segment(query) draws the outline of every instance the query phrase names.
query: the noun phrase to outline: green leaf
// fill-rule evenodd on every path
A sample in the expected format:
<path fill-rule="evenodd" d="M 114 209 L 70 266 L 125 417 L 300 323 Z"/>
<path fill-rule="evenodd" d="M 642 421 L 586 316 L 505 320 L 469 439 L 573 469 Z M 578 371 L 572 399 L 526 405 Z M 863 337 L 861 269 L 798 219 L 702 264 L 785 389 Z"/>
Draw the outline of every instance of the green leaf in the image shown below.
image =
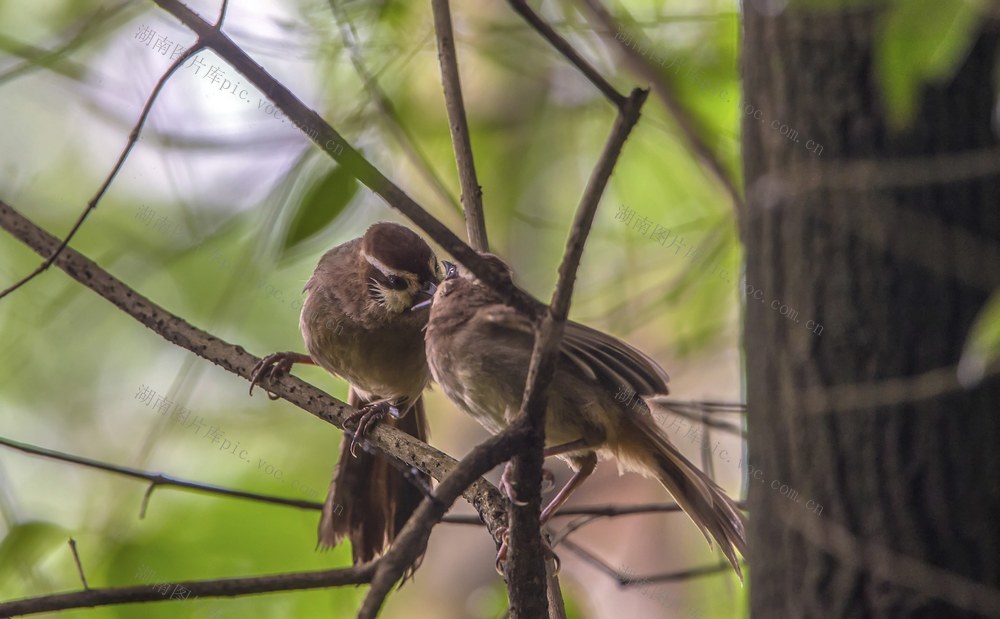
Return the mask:
<path fill-rule="evenodd" d="M 4 584 L 18 570 L 29 568 L 40 562 L 68 540 L 69 532 L 54 524 L 43 521 L 29 521 L 14 525 L 0 543 L 0 585 Z"/>
<path fill-rule="evenodd" d="M 965 56 L 972 41 L 980 17 L 973 0 L 897 0 L 887 14 L 876 52 L 876 66 L 891 124 L 898 129 L 910 125 L 915 119 L 920 88 L 926 83 L 944 80 L 950 76 Z"/>
<path fill-rule="evenodd" d="M 358 191 L 359 186 L 353 175 L 343 166 L 338 165 L 308 190 L 287 230 L 280 254 L 284 255 L 303 241 L 316 234 L 336 219 L 344 210 Z"/>
<path fill-rule="evenodd" d="M 974 324 L 967 339 L 958 368 L 959 379 L 965 384 L 973 384 L 981 379 L 988 367 L 1000 361 L 1000 290 L 997 290 L 981 311 Z"/>

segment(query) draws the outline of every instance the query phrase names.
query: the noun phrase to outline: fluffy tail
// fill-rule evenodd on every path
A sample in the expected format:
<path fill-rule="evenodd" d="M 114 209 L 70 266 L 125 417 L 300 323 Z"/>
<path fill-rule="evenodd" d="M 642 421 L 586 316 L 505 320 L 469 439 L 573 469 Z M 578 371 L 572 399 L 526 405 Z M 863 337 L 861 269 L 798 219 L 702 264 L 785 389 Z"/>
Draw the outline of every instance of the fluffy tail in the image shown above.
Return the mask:
<path fill-rule="evenodd" d="M 733 502 L 719 486 L 680 453 L 669 441 L 660 428 L 647 418 L 642 418 L 636 429 L 638 434 L 637 442 L 643 447 L 632 455 L 645 464 L 668 491 L 683 510 L 700 529 L 710 544 L 715 540 L 731 564 L 742 582 L 743 578 L 736 552 L 747 558 L 745 518 Z"/>
<path fill-rule="evenodd" d="M 393 541 L 423 498 L 422 492 L 383 456 L 360 449 L 356 458 L 350 454 L 350 440 L 346 435 L 341 444 L 340 454 L 322 511 L 318 531 L 318 545 L 322 550 L 333 547 L 346 537 L 351 541 L 354 564 L 366 562 L 378 555 Z M 427 440 L 427 423 L 422 398 L 418 398 L 409 413 L 397 420 L 388 417 L 382 422 L 395 427 L 423 441 Z M 364 404 L 352 389 L 349 393 L 348 403 L 356 407 Z M 427 478 L 423 482 L 429 484 L 431 479 Z"/>

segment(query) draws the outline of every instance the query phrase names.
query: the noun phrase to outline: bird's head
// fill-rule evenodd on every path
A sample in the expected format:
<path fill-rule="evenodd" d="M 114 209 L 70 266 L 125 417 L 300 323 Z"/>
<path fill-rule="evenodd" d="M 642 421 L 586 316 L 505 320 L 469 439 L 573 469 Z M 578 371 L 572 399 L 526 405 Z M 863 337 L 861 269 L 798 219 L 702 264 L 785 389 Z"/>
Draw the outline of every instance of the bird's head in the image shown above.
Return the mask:
<path fill-rule="evenodd" d="M 399 224 L 383 222 L 372 225 L 363 236 L 361 244 L 361 259 L 367 263 L 367 276 L 368 292 L 374 302 L 393 313 L 400 313 L 406 311 L 423 298 L 425 290 L 439 282 L 444 275 L 444 268 L 430 247 L 419 235 Z"/>

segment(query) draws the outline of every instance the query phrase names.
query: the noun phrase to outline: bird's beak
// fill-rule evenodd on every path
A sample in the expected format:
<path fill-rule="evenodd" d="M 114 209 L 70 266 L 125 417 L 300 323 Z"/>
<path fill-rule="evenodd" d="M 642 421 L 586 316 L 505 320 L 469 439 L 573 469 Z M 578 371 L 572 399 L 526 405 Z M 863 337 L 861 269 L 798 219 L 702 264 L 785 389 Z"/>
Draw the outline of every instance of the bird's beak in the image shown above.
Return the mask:
<path fill-rule="evenodd" d="M 416 303 L 410 307 L 410 311 L 416 311 L 432 305 L 433 297 L 438 287 L 436 283 L 432 281 L 428 281 L 417 291 L 417 295 L 422 295 L 426 297 L 425 299 Z"/>
<path fill-rule="evenodd" d="M 458 274 L 458 270 L 457 265 L 451 262 L 442 260 L 442 263 L 445 269 L 445 275 L 444 279 L 450 279 L 456 277 Z"/>

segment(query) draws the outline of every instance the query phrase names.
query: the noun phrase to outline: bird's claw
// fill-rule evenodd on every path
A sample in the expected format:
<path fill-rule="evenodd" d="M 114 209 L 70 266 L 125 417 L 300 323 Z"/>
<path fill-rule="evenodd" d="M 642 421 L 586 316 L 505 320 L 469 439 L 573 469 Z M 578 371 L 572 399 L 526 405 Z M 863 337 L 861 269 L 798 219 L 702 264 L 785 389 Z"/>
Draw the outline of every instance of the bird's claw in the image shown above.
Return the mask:
<path fill-rule="evenodd" d="M 495 567 L 496 571 L 502 576 L 504 575 L 503 565 L 506 561 L 509 547 L 510 534 L 508 528 L 502 526 L 496 531 L 501 540 L 501 544 L 496 556 Z M 543 535 L 543 547 L 546 553 L 548 559 L 552 559 L 555 564 L 554 574 L 558 574 L 561 569 L 561 561 L 558 556 L 551 548 Z"/>
<path fill-rule="evenodd" d="M 283 352 L 277 352 L 268 355 L 260 360 L 251 371 L 251 381 L 249 393 L 252 397 L 254 386 L 264 382 L 269 383 L 288 373 L 294 364 L 294 362 L 289 353 Z M 278 400 L 279 396 L 264 389 L 268 398 L 272 400 Z"/>
<path fill-rule="evenodd" d="M 530 503 L 517 499 L 514 487 L 514 483 L 511 478 L 512 476 L 512 464 L 508 461 L 505 465 L 500 480 L 500 491 L 515 505 L 524 507 Z"/>
<path fill-rule="evenodd" d="M 387 401 L 377 401 L 364 406 L 345 420 L 345 426 L 356 425 L 350 448 L 352 456 L 357 457 L 357 448 L 374 427 L 388 414 L 398 419 L 401 414 L 399 408 Z"/>
<path fill-rule="evenodd" d="M 496 555 L 495 566 L 496 572 L 502 576 L 504 575 L 503 565 L 506 561 L 508 551 L 510 534 L 508 527 L 501 527 L 497 529 L 497 533 L 501 540 L 501 544 Z"/>
<path fill-rule="evenodd" d="M 542 494 L 550 492 L 554 488 L 555 484 L 555 480 L 554 475 L 551 470 L 544 468 L 542 470 L 542 477 L 541 490 Z"/>

